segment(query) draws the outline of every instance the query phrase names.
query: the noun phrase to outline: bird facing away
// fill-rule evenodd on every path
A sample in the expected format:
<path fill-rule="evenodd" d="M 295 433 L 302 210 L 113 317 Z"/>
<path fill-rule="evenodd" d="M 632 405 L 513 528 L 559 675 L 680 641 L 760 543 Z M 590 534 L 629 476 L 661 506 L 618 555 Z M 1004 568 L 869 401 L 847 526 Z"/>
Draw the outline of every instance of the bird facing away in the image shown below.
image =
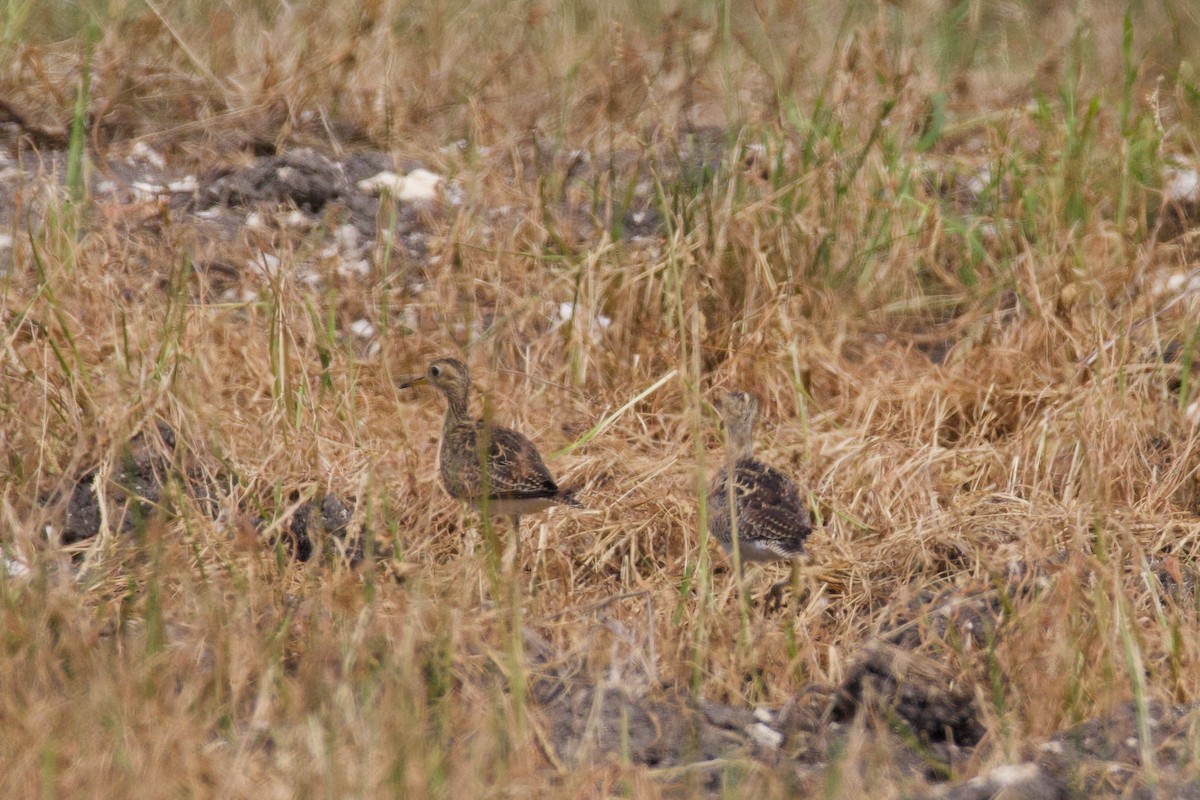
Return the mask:
<path fill-rule="evenodd" d="M 727 447 L 725 463 L 713 479 L 708 496 L 708 524 L 710 532 L 721 544 L 725 552 L 733 558 L 736 537 L 738 567 L 748 561 L 757 562 L 789 560 L 794 563 L 804 552 L 804 543 L 812 530 L 810 518 L 796 484 L 784 474 L 753 457 L 753 427 L 759 403 L 753 394 L 733 391 L 723 399 L 721 410 L 726 429 Z M 780 602 L 782 591 L 790 581 L 784 581 L 772 587 L 770 596 L 776 605 Z"/>
<path fill-rule="evenodd" d="M 399 389 L 430 383 L 446 397 L 447 408 L 439 449 L 439 470 L 442 484 L 448 494 L 490 514 L 503 514 L 511 518 L 519 543 L 520 517 L 557 504 L 580 507 L 571 490 L 560 490 L 533 444 L 523 435 L 513 430 L 493 425 L 487 420 L 474 420 L 469 416 L 468 401 L 471 379 L 466 365 L 452 357 L 432 361 L 425 375 L 401 381 Z"/>

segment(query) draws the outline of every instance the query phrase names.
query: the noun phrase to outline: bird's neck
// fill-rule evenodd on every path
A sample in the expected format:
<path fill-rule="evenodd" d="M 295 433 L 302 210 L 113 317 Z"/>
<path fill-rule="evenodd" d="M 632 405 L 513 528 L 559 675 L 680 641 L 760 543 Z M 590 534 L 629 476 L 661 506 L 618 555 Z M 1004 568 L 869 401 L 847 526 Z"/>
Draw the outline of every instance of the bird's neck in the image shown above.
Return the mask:
<path fill-rule="evenodd" d="M 728 425 L 726 430 L 727 440 L 727 460 L 732 464 L 744 458 L 750 458 L 753 454 L 753 429 L 752 424 L 746 424 L 742 419 Z"/>
<path fill-rule="evenodd" d="M 447 408 L 445 420 L 445 427 L 448 428 L 471 422 L 469 413 L 467 397 L 447 396 Z"/>

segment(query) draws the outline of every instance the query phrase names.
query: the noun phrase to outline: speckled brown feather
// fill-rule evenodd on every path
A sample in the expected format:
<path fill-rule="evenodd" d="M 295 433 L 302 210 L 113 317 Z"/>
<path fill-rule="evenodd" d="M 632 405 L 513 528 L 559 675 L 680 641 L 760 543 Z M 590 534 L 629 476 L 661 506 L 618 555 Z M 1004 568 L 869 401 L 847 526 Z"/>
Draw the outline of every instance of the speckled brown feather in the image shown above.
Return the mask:
<path fill-rule="evenodd" d="M 455 359 L 439 359 L 431 363 L 426 376 L 407 381 L 402 386 L 431 382 L 447 399 L 447 409 L 439 451 L 439 471 L 443 486 L 452 497 L 479 505 L 486 503 L 494 512 L 518 515 L 532 512 L 553 504 L 579 506 L 571 491 L 560 490 L 530 439 L 515 431 L 470 418 L 468 411 L 470 377 L 466 365 Z"/>
<path fill-rule="evenodd" d="M 812 530 L 809 516 L 796 484 L 785 475 L 753 458 L 741 458 L 734 464 L 734 497 L 738 530 L 740 555 L 746 561 L 793 559 L 804 553 L 804 543 Z M 729 504 L 729 467 L 722 467 L 712 482 L 709 495 L 709 532 L 729 551 L 732 546 L 733 522 Z"/>
<path fill-rule="evenodd" d="M 478 501 L 483 496 L 485 484 L 484 465 L 486 465 L 487 496 L 490 500 L 507 499 L 554 499 L 561 493 L 533 444 L 522 434 L 506 428 L 489 426 L 482 420 L 447 427 L 444 431 L 439 454 L 441 479 L 448 493 L 458 499 Z"/>
<path fill-rule="evenodd" d="M 758 402 L 752 395 L 736 392 L 730 394 L 722 404 L 728 438 L 727 462 L 712 480 L 708 497 L 709 531 L 729 553 L 732 549 L 733 527 L 736 519 L 740 558 L 744 561 L 760 561 L 794 559 L 804 553 L 804 543 L 812 530 L 810 518 L 797 485 L 787 476 L 753 457 L 752 430 Z M 730 504 L 730 484 L 732 474 L 733 508 Z"/>

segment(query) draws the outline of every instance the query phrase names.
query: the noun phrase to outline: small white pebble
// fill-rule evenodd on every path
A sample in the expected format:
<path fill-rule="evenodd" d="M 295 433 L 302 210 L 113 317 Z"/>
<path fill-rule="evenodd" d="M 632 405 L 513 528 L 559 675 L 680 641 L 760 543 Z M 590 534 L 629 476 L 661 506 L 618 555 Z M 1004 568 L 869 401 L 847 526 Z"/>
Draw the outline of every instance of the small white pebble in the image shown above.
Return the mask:
<path fill-rule="evenodd" d="M 192 175 L 188 175 L 179 180 L 171 182 L 167 185 L 167 189 L 172 193 L 180 193 L 184 194 L 196 192 L 199 188 L 198 180 Z"/>
<path fill-rule="evenodd" d="M 465 192 L 460 183 L 456 181 L 447 184 L 443 191 L 446 202 L 450 205 L 455 207 L 459 207 L 463 205 L 465 201 Z"/>
<path fill-rule="evenodd" d="M 1002 765 L 995 768 L 989 773 L 989 777 L 997 784 L 998 788 L 1009 787 L 1017 784 L 1034 780 L 1037 776 L 1040 770 L 1037 764 L 1030 762 L 1026 762 L 1015 765 Z"/>
<path fill-rule="evenodd" d="M 318 272 L 310 267 L 306 267 L 297 273 L 297 280 L 300 284 L 312 289 L 319 289 L 323 284 L 323 276 Z"/>
<path fill-rule="evenodd" d="M 28 566 L 20 560 L 3 557 L 6 572 L 9 577 L 18 578 L 25 578 L 29 576 L 31 572 Z"/>
<path fill-rule="evenodd" d="M 567 302 L 563 302 L 559 304 L 558 311 L 558 318 L 563 321 L 569 321 L 573 319 L 575 311 L 575 307 L 573 303 Z"/>
<path fill-rule="evenodd" d="M 344 251 L 351 251 L 357 249 L 359 242 L 359 231 L 357 227 L 351 224 L 344 224 L 337 227 L 333 233 L 333 238 L 336 245 Z"/>
<path fill-rule="evenodd" d="M 761 707 L 756 707 L 753 713 L 754 718 L 760 722 L 768 724 L 773 724 L 775 720 L 774 717 L 774 713 L 769 709 L 759 706 Z"/>
<path fill-rule="evenodd" d="M 247 216 L 245 222 L 245 226 L 252 229 L 262 229 L 266 228 L 264 216 L 259 211 L 254 211 Z"/>
<path fill-rule="evenodd" d="M 4 234 L 0 233 L 0 249 L 8 249 L 12 247 L 14 243 L 13 237 L 9 234 Z"/>
<path fill-rule="evenodd" d="M 403 176 L 391 171 L 382 171 L 373 176 L 359 181 L 357 186 L 361 191 L 372 194 L 378 194 L 385 191 L 396 196 L 403 186 Z"/>
<path fill-rule="evenodd" d="M 778 748 L 783 742 L 783 735 L 762 723 L 758 722 L 747 727 L 747 732 L 754 741 L 761 746 L 767 749 L 773 750 Z"/>
<path fill-rule="evenodd" d="M 1164 189 L 1164 193 L 1168 199 L 1177 202 L 1189 202 L 1194 203 L 1200 200 L 1200 176 L 1195 169 L 1188 168 L 1186 169 L 1170 169 L 1166 170 L 1167 183 Z"/>
<path fill-rule="evenodd" d="M 134 145 L 131 152 L 131 157 L 142 160 L 159 169 L 164 169 L 166 165 L 164 157 L 150 146 L 141 141 L 137 141 Z"/>
<path fill-rule="evenodd" d="M 370 273 L 370 264 L 365 258 L 351 261 L 344 260 L 338 264 L 337 269 L 338 274 L 344 277 L 367 277 Z"/>
<path fill-rule="evenodd" d="M 267 253 L 260 253 L 250 260 L 247 265 L 249 269 L 269 278 L 278 274 L 281 262 L 277 256 Z"/>
<path fill-rule="evenodd" d="M 195 216 L 204 219 L 216 219 L 220 217 L 222 212 L 221 208 L 217 206 L 210 207 L 212 208 L 201 210 L 196 212 Z"/>
<path fill-rule="evenodd" d="M 163 185 L 141 181 L 136 181 L 129 184 L 134 194 L 139 200 L 146 200 L 155 198 L 167 191 Z"/>
<path fill-rule="evenodd" d="M 102 180 L 94 187 L 94 193 L 100 195 L 111 195 L 116 193 L 118 188 L 116 183 L 110 180 Z"/>
<path fill-rule="evenodd" d="M 416 203 L 430 202 L 436 198 L 438 185 L 444 180 L 441 176 L 424 169 L 417 169 L 402 176 L 390 171 L 381 172 L 358 183 L 358 188 L 365 192 L 376 194 L 384 192 L 403 202 Z"/>
<path fill-rule="evenodd" d="M 303 228 L 308 227 L 311 223 L 310 217 L 302 211 L 295 209 L 287 214 L 283 221 L 286 226 L 293 228 Z"/>
<path fill-rule="evenodd" d="M 364 318 L 356 320 L 350 324 L 349 329 L 354 335 L 364 339 L 373 338 L 376 334 L 376 330 L 371 322 Z"/>
<path fill-rule="evenodd" d="M 967 185 L 968 191 L 975 195 L 981 194 L 991 181 L 991 170 L 985 167 L 969 179 Z"/>
<path fill-rule="evenodd" d="M 413 304 L 408 304 L 403 307 L 399 315 L 402 324 L 411 331 L 415 331 L 419 329 L 420 315 L 420 306 Z"/>

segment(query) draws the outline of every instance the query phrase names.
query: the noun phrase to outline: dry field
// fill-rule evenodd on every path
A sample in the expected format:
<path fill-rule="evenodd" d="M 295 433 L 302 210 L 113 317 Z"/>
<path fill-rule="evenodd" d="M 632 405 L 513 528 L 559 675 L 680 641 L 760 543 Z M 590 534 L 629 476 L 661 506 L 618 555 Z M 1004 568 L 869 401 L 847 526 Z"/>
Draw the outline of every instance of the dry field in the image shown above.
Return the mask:
<path fill-rule="evenodd" d="M 325 4 L 255 0 L 8 0 L 0 17 L 0 444 L 0 797 L 854 797 L 1051 798 L 1200 796 L 1200 436 L 1200 339 L 1199 12 L 1189 0 L 1123 4 L 1110 0 L 693 3 L 334 0 Z M 790 600 L 770 614 L 761 601 L 786 566 L 749 567 L 745 595 L 705 529 L 704 489 L 724 450 L 714 403 L 734 387 L 759 395 L 758 454 L 801 481 L 818 524 Z M 447 497 L 435 477 L 443 398 L 396 385 L 439 355 L 462 358 L 477 379 L 472 408 L 528 434 L 586 507 L 527 516 L 518 563 L 506 520 L 487 521 Z"/>

